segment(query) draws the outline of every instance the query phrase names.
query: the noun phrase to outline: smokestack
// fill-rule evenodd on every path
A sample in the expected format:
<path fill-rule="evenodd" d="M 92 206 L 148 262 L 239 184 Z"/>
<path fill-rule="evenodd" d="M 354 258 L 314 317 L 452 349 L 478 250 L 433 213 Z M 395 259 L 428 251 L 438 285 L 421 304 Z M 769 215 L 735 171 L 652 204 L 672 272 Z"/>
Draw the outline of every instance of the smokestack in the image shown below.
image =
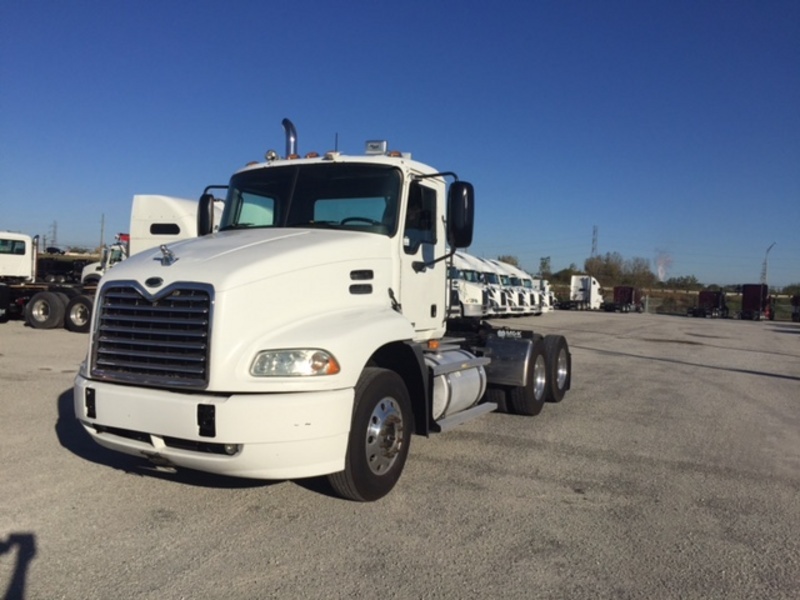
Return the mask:
<path fill-rule="evenodd" d="M 286 158 L 297 154 L 297 136 L 295 127 L 291 121 L 287 118 L 282 119 L 282 125 L 285 131 L 286 141 Z"/>

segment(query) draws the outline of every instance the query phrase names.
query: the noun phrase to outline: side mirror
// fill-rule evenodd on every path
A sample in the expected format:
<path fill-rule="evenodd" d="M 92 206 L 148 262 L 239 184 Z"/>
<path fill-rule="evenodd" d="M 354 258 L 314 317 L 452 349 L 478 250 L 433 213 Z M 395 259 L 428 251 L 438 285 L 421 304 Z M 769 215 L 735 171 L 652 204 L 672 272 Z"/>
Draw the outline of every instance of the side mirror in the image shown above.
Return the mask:
<path fill-rule="evenodd" d="M 474 189 L 471 183 L 456 181 L 451 184 L 448 192 L 447 215 L 447 241 L 452 250 L 469 247 L 472 241 L 474 222 Z"/>
<path fill-rule="evenodd" d="M 197 215 L 197 234 L 199 238 L 213 232 L 214 222 L 214 195 L 207 193 L 203 193 L 200 198 Z"/>

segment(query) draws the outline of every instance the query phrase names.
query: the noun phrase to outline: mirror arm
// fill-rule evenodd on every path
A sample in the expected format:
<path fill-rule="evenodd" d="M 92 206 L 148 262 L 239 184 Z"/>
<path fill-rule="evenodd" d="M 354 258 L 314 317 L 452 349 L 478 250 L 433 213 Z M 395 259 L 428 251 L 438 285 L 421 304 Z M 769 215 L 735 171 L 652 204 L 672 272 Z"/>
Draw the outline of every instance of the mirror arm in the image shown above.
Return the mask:
<path fill-rule="evenodd" d="M 454 249 L 446 255 L 429 262 L 415 261 L 412 263 L 412 267 L 416 273 L 425 271 L 428 267 L 432 266 L 437 263 L 450 258 L 455 254 L 456 250 Z"/>

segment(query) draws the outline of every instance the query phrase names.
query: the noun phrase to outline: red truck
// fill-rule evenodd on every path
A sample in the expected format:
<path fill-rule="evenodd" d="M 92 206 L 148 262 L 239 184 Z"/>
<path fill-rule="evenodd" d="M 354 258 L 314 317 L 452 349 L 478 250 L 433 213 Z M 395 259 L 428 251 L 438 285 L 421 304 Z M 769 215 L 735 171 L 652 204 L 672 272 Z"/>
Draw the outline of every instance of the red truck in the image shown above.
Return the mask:
<path fill-rule="evenodd" d="M 727 306 L 725 292 L 719 291 L 701 291 L 698 296 L 697 306 L 691 307 L 687 310 L 687 316 L 698 317 L 727 318 L 729 315 L 729 310 Z"/>
<path fill-rule="evenodd" d="M 767 284 L 746 284 L 742 286 L 742 305 L 740 315 L 740 319 L 751 320 L 758 320 L 765 319 L 774 320 L 774 308 L 772 304 L 772 299 L 769 295 L 769 290 Z"/>
<path fill-rule="evenodd" d="M 643 297 L 640 289 L 630 286 L 615 286 L 613 289 L 613 302 L 603 302 L 603 307 L 606 312 L 614 312 L 618 311 L 623 313 L 632 312 L 643 312 Z"/>

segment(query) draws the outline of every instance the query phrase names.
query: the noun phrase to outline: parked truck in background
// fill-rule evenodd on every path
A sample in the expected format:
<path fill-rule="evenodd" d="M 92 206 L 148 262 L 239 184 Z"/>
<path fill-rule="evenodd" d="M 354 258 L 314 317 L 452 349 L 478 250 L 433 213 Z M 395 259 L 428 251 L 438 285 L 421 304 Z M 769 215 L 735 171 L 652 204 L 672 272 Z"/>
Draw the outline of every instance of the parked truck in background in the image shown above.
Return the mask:
<path fill-rule="evenodd" d="M 717 291 L 705 290 L 699 292 L 696 306 L 689 307 L 687 311 L 687 316 L 698 317 L 727 318 L 729 315 L 729 310 L 727 304 L 725 291 Z"/>
<path fill-rule="evenodd" d="M 643 303 L 643 295 L 640 289 L 630 286 L 615 286 L 613 289 L 613 297 L 611 301 L 602 303 L 604 310 L 608 312 L 619 312 L 623 313 L 636 312 L 640 313 L 644 310 Z"/>
<path fill-rule="evenodd" d="M 495 259 L 484 259 L 495 272 L 500 280 L 500 284 L 505 293 L 509 309 L 511 315 L 520 316 L 531 314 L 532 310 L 529 304 L 529 298 L 525 293 L 520 280 L 511 269 L 511 266 Z"/>
<path fill-rule="evenodd" d="M 39 329 L 50 329 L 64 326 L 71 331 L 83 333 L 88 332 L 94 303 L 94 295 L 99 278 L 94 270 L 84 271 L 85 283 L 79 283 L 81 272 L 71 281 L 55 281 L 40 272 L 41 262 L 37 238 L 18 233 L 0 232 L 0 320 L 23 317 L 29 326 Z M 169 242 L 196 236 L 197 218 L 197 201 L 159 195 L 136 195 L 133 199 L 131 215 L 131 235 L 128 252 L 132 254 Z M 221 216 L 221 201 L 217 201 L 212 209 Z M 110 262 L 110 253 L 105 259 Z"/>
<path fill-rule="evenodd" d="M 231 176 L 222 222 L 214 233 L 209 198 L 204 193 L 199 205 L 199 237 L 137 254 L 110 270 L 100 283 L 88 354 L 74 382 L 74 411 L 82 426 L 99 445 L 162 465 L 258 479 L 286 479 L 325 476 L 339 496 L 359 501 L 375 501 L 396 485 L 408 456 L 411 434 L 430 435 L 499 408 L 525 415 L 537 415 L 546 400 L 559 401 L 571 385 L 571 358 L 565 337 L 493 327 L 474 317 L 449 320 L 447 272 L 454 251 L 468 247 L 472 239 L 474 205 L 472 185 L 389 149 L 386 142 L 368 142 L 365 155 L 351 156 L 336 152 L 298 157 L 295 127 L 285 119 L 286 154 L 268 151 L 266 162 L 249 165 Z"/>
<path fill-rule="evenodd" d="M 550 284 L 549 280 L 537 278 L 533 278 L 532 282 L 534 289 L 538 290 L 540 296 L 543 313 L 555 310 L 557 303 L 555 295 Z"/>
<path fill-rule="evenodd" d="M 109 245 L 103 247 L 101 254 L 101 260 L 87 265 L 83 268 L 81 276 L 81 282 L 85 285 L 92 285 L 96 286 L 104 273 L 109 269 L 129 256 L 129 245 L 130 235 L 123 233 L 117 234 L 115 242 Z"/>
<path fill-rule="evenodd" d="M 499 275 L 495 266 L 491 264 L 488 260 L 480 257 L 473 257 L 477 264 L 487 289 L 489 303 L 488 304 L 488 315 L 493 316 L 507 316 L 511 314 L 511 304 L 508 296 L 508 292 L 502 283 Z"/>
<path fill-rule="evenodd" d="M 767 284 L 746 284 L 742 286 L 741 309 L 739 317 L 745 320 L 758 320 L 765 319 L 774 320 L 774 314 L 772 300 L 769 294 L 769 290 Z"/>
<path fill-rule="evenodd" d="M 541 315 L 543 311 L 542 304 L 542 298 L 539 288 L 534 286 L 532 276 L 517 266 L 511 264 L 498 261 L 505 266 L 511 277 L 512 284 L 516 285 L 520 303 L 524 308 L 523 314 L 528 315 Z"/>
<path fill-rule="evenodd" d="M 559 302 L 559 308 L 565 309 L 584 310 L 598 310 L 602 307 L 603 301 L 603 291 L 597 279 L 588 275 L 574 275 L 571 277 L 569 297 L 569 300 Z"/>
<path fill-rule="evenodd" d="M 488 292 L 481 275 L 472 262 L 464 253 L 456 251 L 453 256 L 452 264 L 450 268 L 450 283 L 453 296 L 450 303 L 451 315 L 460 317 L 479 318 L 488 315 Z"/>
<path fill-rule="evenodd" d="M 800 295 L 793 295 L 790 300 L 792 308 L 791 317 L 792 322 L 800 322 Z"/>

